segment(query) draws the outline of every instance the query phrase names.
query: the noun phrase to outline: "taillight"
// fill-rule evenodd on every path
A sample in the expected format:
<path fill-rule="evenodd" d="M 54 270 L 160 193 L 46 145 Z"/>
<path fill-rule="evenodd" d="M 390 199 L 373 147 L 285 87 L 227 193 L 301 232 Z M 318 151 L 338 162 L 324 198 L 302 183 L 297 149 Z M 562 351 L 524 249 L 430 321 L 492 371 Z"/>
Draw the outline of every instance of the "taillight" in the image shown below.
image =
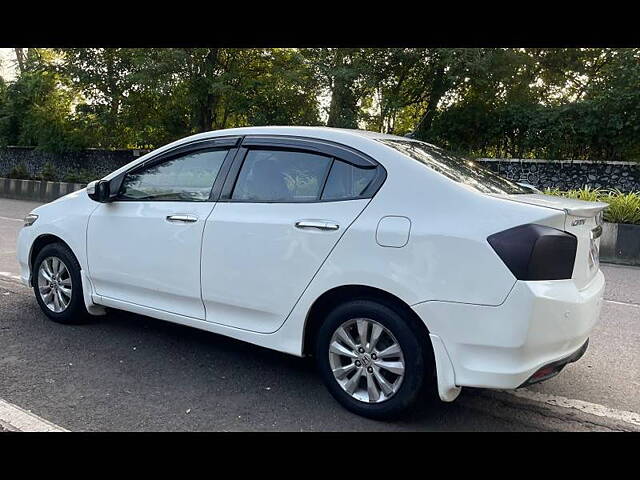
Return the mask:
<path fill-rule="evenodd" d="M 570 279 L 573 271 L 577 247 L 577 238 L 571 234 L 551 227 L 534 224 L 525 224 L 488 236 L 487 241 L 516 278 L 520 280 L 549 280 Z"/>

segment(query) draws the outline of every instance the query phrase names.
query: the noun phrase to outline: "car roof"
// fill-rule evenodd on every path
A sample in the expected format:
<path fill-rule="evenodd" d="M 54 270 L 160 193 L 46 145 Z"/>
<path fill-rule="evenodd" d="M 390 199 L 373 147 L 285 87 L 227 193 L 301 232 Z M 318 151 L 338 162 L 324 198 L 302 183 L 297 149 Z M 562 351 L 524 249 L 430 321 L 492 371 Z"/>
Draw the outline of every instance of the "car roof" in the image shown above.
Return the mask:
<path fill-rule="evenodd" d="M 312 137 L 318 135 L 324 137 L 328 135 L 335 135 L 342 136 L 347 135 L 363 137 L 374 139 L 378 138 L 399 139 L 408 139 L 404 137 L 366 130 L 339 128 L 320 126 L 255 126 L 253 127 L 241 127 L 205 132 L 198 135 L 207 136 L 236 135 L 269 134 L 278 135 L 284 135 L 307 136 Z"/>

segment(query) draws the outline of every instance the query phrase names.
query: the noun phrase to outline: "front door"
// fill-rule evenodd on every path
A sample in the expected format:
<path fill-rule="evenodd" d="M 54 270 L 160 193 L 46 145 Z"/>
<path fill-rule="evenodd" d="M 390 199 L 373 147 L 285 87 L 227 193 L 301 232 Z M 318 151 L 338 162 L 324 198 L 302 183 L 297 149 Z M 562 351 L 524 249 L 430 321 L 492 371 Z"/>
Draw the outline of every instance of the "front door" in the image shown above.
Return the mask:
<path fill-rule="evenodd" d="M 87 252 L 90 275 L 97 294 L 104 297 L 199 319 L 206 318 L 200 292 L 200 256 L 202 236 L 205 224 L 215 205 L 211 196 L 214 182 L 230 150 L 226 148 L 200 148 L 167 157 L 127 173 L 115 201 L 100 205 L 90 217 L 87 234 Z"/>

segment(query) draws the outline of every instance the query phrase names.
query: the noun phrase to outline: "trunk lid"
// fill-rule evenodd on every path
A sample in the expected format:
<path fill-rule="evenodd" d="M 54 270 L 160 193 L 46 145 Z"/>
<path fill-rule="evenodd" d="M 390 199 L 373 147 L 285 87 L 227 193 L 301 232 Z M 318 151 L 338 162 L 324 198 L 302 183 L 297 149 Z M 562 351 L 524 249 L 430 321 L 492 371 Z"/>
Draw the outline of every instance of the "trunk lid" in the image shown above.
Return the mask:
<path fill-rule="evenodd" d="M 602 212 L 609 204 L 602 202 L 593 202 L 541 194 L 514 194 L 510 195 L 494 195 L 497 197 L 516 202 L 545 207 L 566 212 L 564 230 L 576 236 L 578 242 L 574 267 L 572 278 L 579 289 L 585 288 L 599 270 L 599 258 L 600 236 L 602 232 Z"/>

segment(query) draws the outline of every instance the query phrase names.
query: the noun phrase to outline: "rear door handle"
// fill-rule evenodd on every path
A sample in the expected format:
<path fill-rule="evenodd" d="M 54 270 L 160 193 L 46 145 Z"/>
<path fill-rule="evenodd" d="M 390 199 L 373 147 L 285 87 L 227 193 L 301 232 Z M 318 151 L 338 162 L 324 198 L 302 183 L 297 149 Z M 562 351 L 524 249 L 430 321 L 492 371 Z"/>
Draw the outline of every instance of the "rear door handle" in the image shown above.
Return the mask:
<path fill-rule="evenodd" d="M 183 214 L 177 214 L 175 215 L 171 215 L 166 217 L 166 220 L 170 222 L 192 223 L 197 221 L 198 219 L 199 218 L 193 215 Z"/>
<path fill-rule="evenodd" d="M 332 230 L 338 230 L 340 225 L 332 221 L 322 220 L 300 220 L 295 223 L 295 227 L 302 229 L 309 229 Z"/>

